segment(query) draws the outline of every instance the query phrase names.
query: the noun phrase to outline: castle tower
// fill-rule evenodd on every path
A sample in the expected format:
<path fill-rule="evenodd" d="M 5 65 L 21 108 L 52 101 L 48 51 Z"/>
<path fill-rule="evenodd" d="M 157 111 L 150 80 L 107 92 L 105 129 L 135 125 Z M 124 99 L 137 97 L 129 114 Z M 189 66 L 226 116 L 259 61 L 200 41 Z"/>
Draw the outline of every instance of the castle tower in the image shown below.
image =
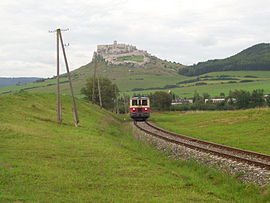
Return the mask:
<path fill-rule="evenodd" d="M 114 49 L 117 48 L 117 43 L 116 39 L 113 43 L 113 47 Z"/>

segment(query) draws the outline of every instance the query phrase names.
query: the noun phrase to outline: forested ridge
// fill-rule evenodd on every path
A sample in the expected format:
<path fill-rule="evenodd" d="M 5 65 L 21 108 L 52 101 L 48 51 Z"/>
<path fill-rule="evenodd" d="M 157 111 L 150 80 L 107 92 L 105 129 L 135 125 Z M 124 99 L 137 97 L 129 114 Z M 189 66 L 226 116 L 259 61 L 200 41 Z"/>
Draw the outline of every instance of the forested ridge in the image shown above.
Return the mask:
<path fill-rule="evenodd" d="M 250 70 L 270 70 L 270 43 L 260 43 L 244 50 L 237 54 L 233 56 L 229 57 L 225 59 L 221 59 L 209 60 L 205 62 L 200 62 L 197 64 L 179 69 L 179 74 L 187 76 L 195 76 L 211 72 L 227 71 Z"/>

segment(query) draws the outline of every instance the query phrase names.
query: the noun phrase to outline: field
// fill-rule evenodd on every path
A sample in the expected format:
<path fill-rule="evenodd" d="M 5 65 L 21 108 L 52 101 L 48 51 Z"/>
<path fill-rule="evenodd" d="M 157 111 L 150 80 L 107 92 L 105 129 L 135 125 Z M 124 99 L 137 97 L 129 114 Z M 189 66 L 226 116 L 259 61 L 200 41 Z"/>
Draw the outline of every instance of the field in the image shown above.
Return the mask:
<path fill-rule="evenodd" d="M 0 102 L 0 191 L 0 202 L 254 202 L 270 202 L 270 191 L 268 187 L 260 188 L 254 185 L 238 183 L 234 178 L 192 162 L 177 161 L 168 159 L 166 155 L 155 150 L 150 146 L 140 143 L 132 134 L 130 122 L 126 121 L 81 100 L 77 100 L 81 124 L 78 128 L 73 127 L 73 121 L 71 111 L 71 97 L 63 96 L 63 114 L 64 121 L 62 125 L 55 122 L 55 94 L 37 94 L 21 93 L 14 95 L 0 95 Z"/>
<path fill-rule="evenodd" d="M 201 95 L 204 93 L 209 93 L 211 97 L 216 97 L 220 95 L 220 93 L 225 93 L 227 96 L 229 92 L 237 89 L 241 89 L 251 91 L 255 89 L 264 89 L 264 94 L 270 94 L 270 71 L 227 71 L 225 72 L 218 72 L 205 74 L 200 76 L 203 80 L 203 77 L 207 76 L 214 77 L 218 76 L 227 75 L 231 78 L 238 79 L 236 80 L 217 80 L 213 81 L 209 80 L 188 83 L 184 84 L 180 84 L 181 87 L 162 89 L 164 90 L 153 90 L 135 91 L 139 94 L 147 94 L 154 91 L 164 91 L 168 92 L 170 90 L 177 95 L 183 98 L 191 98 L 196 90 Z M 189 80 L 193 80 L 198 77 L 184 77 L 178 82 Z M 176 84 L 174 80 L 168 80 L 167 84 Z M 134 92 L 128 91 L 124 93 L 131 95 L 135 93 Z M 207 83 L 203 85 L 195 85 L 200 82 Z M 245 80 L 250 80 L 254 82 L 239 82 Z M 236 83 L 227 83 L 230 81 L 236 81 Z M 244 76 L 253 76 L 253 78 L 246 77 Z"/>
<path fill-rule="evenodd" d="M 230 90 L 241 89 L 251 91 L 255 89 L 264 89 L 264 94 L 270 94 L 270 71 L 231 71 L 207 73 L 198 77 L 190 77 L 179 75 L 177 72 L 176 65 L 169 68 L 162 68 L 163 65 L 167 67 L 173 63 L 157 61 L 156 64 L 151 64 L 146 68 L 131 67 L 123 65 L 117 66 L 110 66 L 103 63 L 100 64 L 97 71 L 99 75 L 110 78 L 113 83 L 117 84 L 120 90 L 120 94 L 134 95 L 135 94 L 149 94 L 150 92 L 161 91 L 171 91 L 182 98 L 191 98 L 196 90 L 199 94 L 207 93 L 212 97 L 216 97 L 223 93 L 228 96 Z M 4 94 L 16 92 L 23 90 L 39 93 L 52 93 L 56 91 L 56 79 L 49 79 L 44 82 L 5 87 L 0 88 L 0 94 Z M 72 72 L 72 77 L 75 95 L 80 98 L 84 96 L 80 92 L 81 88 L 85 85 L 86 79 L 93 74 L 93 69 L 92 64 L 90 64 Z M 61 81 L 62 81 L 61 88 L 63 94 L 70 94 L 69 84 L 66 77 L 62 76 Z"/>
<path fill-rule="evenodd" d="M 195 112 L 169 112 L 161 114 L 157 113 L 152 116 L 151 120 L 155 123 L 162 127 L 175 132 L 189 136 L 198 138 L 218 143 L 240 148 L 270 155 L 269 140 L 270 142 L 270 128 L 269 124 L 270 116 L 270 108 L 262 108 L 260 109 L 255 109 L 232 111 L 221 111 L 205 112 L 201 111 Z"/>
<path fill-rule="evenodd" d="M 128 61 L 143 62 L 144 60 L 144 56 L 125 56 L 121 57 L 119 57 L 118 56 L 117 61 Z"/>

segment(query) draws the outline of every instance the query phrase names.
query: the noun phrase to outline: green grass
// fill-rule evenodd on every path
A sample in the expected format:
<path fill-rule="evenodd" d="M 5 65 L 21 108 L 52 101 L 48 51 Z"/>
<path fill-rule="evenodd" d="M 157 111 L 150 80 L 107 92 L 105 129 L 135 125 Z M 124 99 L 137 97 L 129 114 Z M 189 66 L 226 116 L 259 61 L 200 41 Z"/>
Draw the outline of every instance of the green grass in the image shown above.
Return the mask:
<path fill-rule="evenodd" d="M 77 100 L 81 122 L 78 128 L 73 127 L 71 97 L 63 96 L 63 115 L 64 121 L 61 125 L 55 122 L 55 94 L 36 94 L 20 93 L 22 94 L 0 96 L 0 202 L 128 202 L 224 202 L 267 202 L 270 198 L 269 187 L 260 188 L 254 185 L 238 183 L 234 178 L 192 162 L 177 161 L 168 159 L 165 155 L 140 142 L 133 136 L 129 122 L 117 119 L 111 114 L 81 100 Z"/>
<path fill-rule="evenodd" d="M 173 85 L 179 81 L 184 79 L 185 78 L 187 77 L 183 76 L 171 76 L 151 75 L 131 75 L 129 76 L 124 78 L 120 80 L 116 80 L 115 83 L 120 87 L 122 87 L 121 91 L 129 91 L 134 88 L 144 88 L 159 87 L 163 87 L 166 85 L 172 84 Z"/>
<path fill-rule="evenodd" d="M 221 92 L 222 93 L 225 93 L 226 97 L 228 95 L 230 91 L 233 91 L 237 89 L 242 89 L 248 91 L 252 91 L 256 89 L 264 89 L 264 94 L 270 94 L 270 80 L 265 80 L 261 81 L 243 83 L 225 84 L 211 84 L 199 86 L 189 86 L 185 87 L 168 89 L 160 90 L 152 90 L 138 91 L 135 93 L 142 94 L 147 94 L 154 91 L 164 91 L 168 92 L 170 90 L 174 93 L 183 98 L 186 97 L 186 98 L 190 98 L 194 96 L 194 92 L 196 91 L 201 95 L 204 93 L 209 93 L 211 97 L 219 96 Z M 132 92 L 126 92 L 124 93 L 128 93 L 132 94 Z"/>
<path fill-rule="evenodd" d="M 131 61 L 140 62 L 144 62 L 144 56 L 140 55 L 142 56 L 127 56 L 119 57 L 118 56 L 117 61 Z"/>
<path fill-rule="evenodd" d="M 270 118 L 270 108 L 263 108 L 261 109 L 255 109 L 232 111 L 196 112 L 170 112 L 161 114 L 157 113 L 152 116 L 152 121 L 160 126 L 172 131 L 189 136 L 227 145 L 270 155 L 270 150 L 269 146 L 270 138 L 269 132 L 270 132 L 269 122 Z"/>
<path fill-rule="evenodd" d="M 201 94 L 208 93 L 213 97 L 219 96 L 221 92 L 228 96 L 229 91 L 233 91 L 236 89 L 241 89 L 251 91 L 255 89 L 264 89 L 264 94 L 270 94 L 270 71 L 229 71 L 208 73 L 200 76 L 202 81 L 188 83 L 179 85 L 179 88 L 173 88 L 158 90 L 158 89 L 139 91 L 131 91 L 135 88 L 162 88 L 167 85 L 175 85 L 179 82 L 195 79 L 198 77 L 190 77 L 179 75 L 176 70 L 182 65 L 160 60 L 152 59 L 152 62 L 143 67 L 133 67 L 125 65 L 114 66 L 103 63 L 100 63 L 97 70 L 98 74 L 111 79 L 113 83 L 117 84 L 120 90 L 120 94 L 126 94 L 130 95 L 139 94 L 146 94 L 157 91 L 172 91 L 180 97 L 184 98 L 185 97 L 189 98 L 193 97 L 195 90 Z M 12 86 L 0 88 L 0 94 L 6 93 L 10 91 L 13 93 L 29 87 L 28 91 L 38 93 L 51 93 L 56 91 L 55 79 L 51 79 L 40 83 L 34 83 L 18 86 Z M 86 79 L 93 74 L 93 64 L 91 63 L 72 72 L 74 91 L 75 95 L 79 98 L 83 97 L 80 92 L 81 88 L 85 85 Z M 231 80 L 204 80 L 206 76 L 210 77 L 215 77 L 217 78 L 223 75 L 227 75 L 238 80 L 232 80 L 238 83 L 227 83 Z M 61 90 L 63 94 L 70 94 L 69 83 L 68 85 L 67 80 L 64 76 L 61 80 L 66 83 L 61 84 Z M 195 86 L 199 82 L 207 83 L 207 85 Z M 242 80 L 251 80 L 254 82 L 239 82 Z M 249 78 L 244 76 L 254 76 L 257 78 Z"/>
<path fill-rule="evenodd" d="M 102 63 L 99 64 L 97 69 L 98 75 L 101 75 L 110 79 L 119 86 L 120 91 L 129 91 L 134 88 L 138 86 L 143 87 L 162 87 L 166 84 L 166 80 L 172 76 L 173 83 L 179 81 L 187 77 L 178 75 L 177 71 L 177 67 L 181 66 L 181 65 L 159 60 L 154 60 L 153 63 L 147 64 L 147 67 L 133 67 L 125 65 L 113 66 Z M 33 83 L 25 85 L 17 86 L 11 86 L 3 88 L 0 88 L 0 94 L 5 92 L 12 91 L 12 93 L 17 92 L 25 88 L 33 88 L 28 90 L 29 91 L 37 93 L 51 93 L 56 91 L 56 85 L 48 85 L 48 83 L 55 84 L 55 80 L 49 80 L 39 83 Z M 80 92 L 81 88 L 85 85 L 87 78 L 93 75 L 94 65 L 91 63 L 76 70 L 71 73 L 72 76 L 75 95 L 81 97 Z M 61 85 L 61 90 L 63 94 L 70 94 L 69 83 L 65 83 Z M 143 77 L 144 81 L 140 80 L 134 81 L 132 79 L 141 78 Z M 62 80 L 67 80 L 64 76 Z"/>
<path fill-rule="evenodd" d="M 214 77 L 224 75 L 229 75 L 230 77 L 238 79 L 236 83 L 230 84 L 227 80 L 221 81 L 223 80 L 211 81 L 212 80 L 206 81 L 201 81 L 190 83 L 184 84 L 180 84 L 181 87 L 177 88 L 173 88 L 160 90 L 151 90 L 137 91 L 133 92 L 128 90 L 132 88 L 131 87 L 135 86 L 139 88 L 144 88 L 139 84 L 143 84 L 142 81 L 138 81 L 137 85 L 133 81 L 129 81 L 126 79 L 123 80 L 121 86 L 125 84 L 129 88 L 122 89 L 123 93 L 131 95 L 135 94 L 148 94 L 151 92 L 159 91 L 163 91 L 167 92 L 170 90 L 172 91 L 180 97 L 184 98 L 185 97 L 189 98 L 193 97 L 195 90 L 202 95 L 204 93 L 209 93 L 211 97 L 219 96 L 221 92 L 226 94 L 224 95 L 228 95 L 230 91 L 233 91 L 237 89 L 241 89 L 249 91 L 253 91 L 255 89 L 264 89 L 264 94 L 270 94 L 270 71 L 225 71 L 223 72 L 217 72 L 209 73 L 199 76 L 201 77 L 210 76 Z M 163 87 L 166 85 L 172 85 L 178 82 L 194 79 L 197 77 L 175 76 L 176 77 L 170 76 L 160 76 L 160 80 L 156 79 L 152 76 L 148 76 L 153 78 L 152 79 L 146 80 L 144 86 L 145 88 L 149 88 L 150 86 L 159 87 Z M 199 82 L 207 83 L 207 85 L 196 86 L 194 85 Z M 241 83 L 240 80 L 252 80 L 255 82 L 247 82 Z M 254 76 L 258 78 L 248 78 L 244 76 Z"/>
<path fill-rule="evenodd" d="M 269 80 L 270 76 L 270 71 L 225 71 L 221 72 L 215 72 L 207 73 L 200 76 L 207 76 L 205 75 L 211 76 L 224 75 L 228 75 L 236 77 L 240 77 L 243 78 L 245 76 L 249 76 L 247 75 L 251 76 L 249 75 L 255 76 L 259 78 L 268 78 Z"/>

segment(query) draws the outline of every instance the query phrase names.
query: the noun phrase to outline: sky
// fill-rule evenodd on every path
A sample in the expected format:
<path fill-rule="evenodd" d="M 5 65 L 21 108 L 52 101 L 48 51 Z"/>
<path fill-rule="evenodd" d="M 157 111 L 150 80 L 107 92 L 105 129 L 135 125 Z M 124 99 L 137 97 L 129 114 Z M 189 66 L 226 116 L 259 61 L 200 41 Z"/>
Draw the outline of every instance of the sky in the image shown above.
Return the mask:
<path fill-rule="evenodd" d="M 62 33 L 64 42 L 70 46 L 66 47 L 70 70 L 76 69 L 90 62 L 98 44 L 111 44 L 115 39 L 120 43 L 135 45 L 138 49 L 143 50 L 162 59 L 187 65 L 191 65 L 203 61 L 228 57 L 258 43 L 270 43 L 270 1 L 266 0 L 158 0 L 59 0 L 45 0 L 41 1 L 33 0 L 0 0 L 0 22 L 2 27 L 0 37 L 0 77 L 18 77 L 22 76 L 51 77 L 56 75 L 56 34 L 48 32 L 60 28 L 70 30 Z M 65 64 L 61 63 L 61 73 L 65 72 Z"/>

